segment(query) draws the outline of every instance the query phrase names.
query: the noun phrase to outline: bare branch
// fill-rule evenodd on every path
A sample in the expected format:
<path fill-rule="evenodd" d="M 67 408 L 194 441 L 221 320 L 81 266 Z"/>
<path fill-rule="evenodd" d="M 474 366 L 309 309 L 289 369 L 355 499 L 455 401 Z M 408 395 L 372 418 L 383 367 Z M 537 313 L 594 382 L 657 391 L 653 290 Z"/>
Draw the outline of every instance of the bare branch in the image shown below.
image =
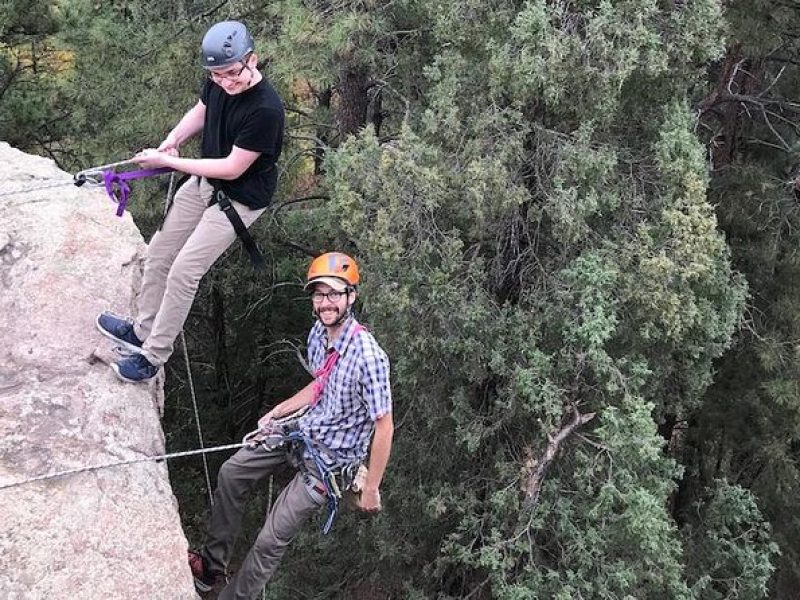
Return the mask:
<path fill-rule="evenodd" d="M 724 94 L 715 97 L 711 102 L 707 104 L 701 109 L 703 113 L 715 105 L 733 102 L 739 102 L 757 106 L 762 109 L 768 105 L 776 106 L 796 111 L 800 111 L 800 104 L 775 98 L 771 98 L 741 94 Z"/>
<path fill-rule="evenodd" d="M 762 111 L 763 118 L 769 128 L 775 137 L 779 140 L 782 145 L 784 150 L 791 153 L 791 148 L 781 135 L 778 132 L 773 125 L 770 119 L 767 111 Z"/>
<path fill-rule="evenodd" d="M 282 245 L 299 251 L 310 257 L 316 257 L 323 253 L 318 250 L 290 240 L 277 240 Z"/>
<path fill-rule="evenodd" d="M 538 501 L 545 476 L 561 445 L 568 437 L 580 427 L 595 418 L 595 413 L 580 414 L 576 404 L 571 402 L 572 419 L 558 430 L 547 434 L 548 442 L 543 456 L 536 460 L 527 479 L 525 495 L 525 508 L 532 511 Z"/>
<path fill-rule="evenodd" d="M 297 107 L 292 105 L 284 104 L 284 109 L 288 112 L 292 112 L 310 118 L 313 116 L 310 112 L 303 110 Z"/>
<path fill-rule="evenodd" d="M 279 204 L 272 209 L 273 216 L 277 215 L 279 211 L 289 205 L 312 200 L 322 200 L 327 201 L 331 198 L 326 195 L 311 195 L 287 200 Z"/>

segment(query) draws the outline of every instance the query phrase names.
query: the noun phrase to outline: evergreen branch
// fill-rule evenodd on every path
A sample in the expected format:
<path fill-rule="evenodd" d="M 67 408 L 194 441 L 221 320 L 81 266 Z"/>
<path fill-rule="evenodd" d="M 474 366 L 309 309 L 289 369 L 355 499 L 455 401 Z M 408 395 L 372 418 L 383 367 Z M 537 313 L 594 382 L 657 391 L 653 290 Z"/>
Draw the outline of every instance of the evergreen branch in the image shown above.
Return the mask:
<path fill-rule="evenodd" d="M 290 139 L 301 141 L 309 141 L 314 143 L 320 147 L 325 147 L 326 143 L 316 136 L 306 135 L 289 134 L 286 136 Z"/>
<path fill-rule="evenodd" d="M 780 63 L 792 64 L 793 65 L 800 66 L 800 60 L 795 59 L 787 57 L 779 56 L 768 56 L 763 59 L 766 61 Z"/>
<path fill-rule="evenodd" d="M 597 442 L 591 440 L 582 434 L 576 432 L 576 437 L 595 448 L 602 451 L 610 452 L 610 448 Z"/>

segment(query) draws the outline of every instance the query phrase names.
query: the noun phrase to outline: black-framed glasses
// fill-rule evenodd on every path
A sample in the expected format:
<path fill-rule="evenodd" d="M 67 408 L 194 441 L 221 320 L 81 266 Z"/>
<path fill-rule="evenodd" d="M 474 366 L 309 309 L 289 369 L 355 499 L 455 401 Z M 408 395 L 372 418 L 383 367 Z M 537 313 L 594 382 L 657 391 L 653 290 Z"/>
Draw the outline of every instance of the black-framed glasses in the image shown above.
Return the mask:
<path fill-rule="evenodd" d="M 342 292 L 334 290 L 326 293 L 315 291 L 311 293 L 311 298 L 314 303 L 321 303 L 324 298 L 327 298 L 330 302 L 335 303 L 339 301 L 342 297 L 346 295 L 346 291 Z"/>
<path fill-rule="evenodd" d="M 245 62 L 241 62 L 242 66 L 238 71 L 239 72 L 233 71 L 221 72 L 209 71 L 208 76 L 212 81 L 233 80 L 237 79 L 248 66 Z"/>

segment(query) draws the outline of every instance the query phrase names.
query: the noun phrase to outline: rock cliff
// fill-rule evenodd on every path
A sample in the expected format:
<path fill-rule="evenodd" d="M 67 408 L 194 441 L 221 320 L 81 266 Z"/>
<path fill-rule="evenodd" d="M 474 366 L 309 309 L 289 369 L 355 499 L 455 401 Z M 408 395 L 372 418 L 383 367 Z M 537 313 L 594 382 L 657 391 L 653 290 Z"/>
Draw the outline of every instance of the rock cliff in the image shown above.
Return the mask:
<path fill-rule="evenodd" d="M 129 315 L 140 275 L 143 240 L 128 214 L 119 219 L 103 190 L 71 187 L 71 176 L 57 169 L 52 161 L 22 153 L 0 142 L 0 460 L 0 486 L 52 472 L 164 453 L 164 437 L 160 423 L 163 393 L 162 381 L 141 385 L 119 383 L 108 366 L 94 359 L 95 351 L 112 345 L 95 330 L 95 315 L 104 308 Z M 185 558 L 187 545 L 164 463 L 146 462 L 0 489 L 0 597 L 7 599 L 196 599 Z"/>

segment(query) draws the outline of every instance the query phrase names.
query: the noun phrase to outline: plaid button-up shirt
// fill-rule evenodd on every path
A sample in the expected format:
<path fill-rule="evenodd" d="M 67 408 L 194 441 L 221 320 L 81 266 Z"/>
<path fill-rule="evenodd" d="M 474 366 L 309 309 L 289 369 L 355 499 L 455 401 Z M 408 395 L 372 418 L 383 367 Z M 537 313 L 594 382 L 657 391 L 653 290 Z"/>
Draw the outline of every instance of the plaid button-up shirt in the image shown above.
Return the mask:
<path fill-rule="evenodd" d="M 342 465 L 363 461 L 367 454 L 374 429 L 374 421 L 392 411 L 390 384 L 390 369 L 387 355 L 380 347 L 371 333 L 365 330 L 356 333 L 358 323 L 352 316 L 344 325 L 342 330 L 332 346 L 340 355 L 328 379 L 319 401 L 297 423 L 301 431 L 337 454 Z M 310 366 L 315 372 L 322 366 L 327 355 L 326 329 L 318 320 L 310 331 L 308 339 L 308 360 Z M 323 453 L 322 458 L 331 463 Z"/>

